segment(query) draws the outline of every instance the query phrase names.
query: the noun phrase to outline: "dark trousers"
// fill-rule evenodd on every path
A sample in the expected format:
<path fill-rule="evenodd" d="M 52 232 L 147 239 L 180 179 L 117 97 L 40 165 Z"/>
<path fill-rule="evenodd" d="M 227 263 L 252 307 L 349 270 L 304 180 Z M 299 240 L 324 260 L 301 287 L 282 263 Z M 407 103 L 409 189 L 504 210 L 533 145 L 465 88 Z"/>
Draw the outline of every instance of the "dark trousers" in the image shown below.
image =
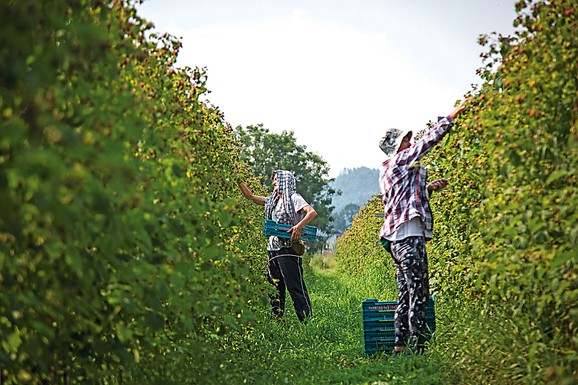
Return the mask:
<path fill-rule="evenodd" d="M 418 353 L 423 352 L 425 340 L 426 324 L 426 307 L 429 294 L 428 264 L 426 250 L 426 241 L 424 237 L 409 237 L 399 241 L 391 242 L 391 251 L 395 266 L 398 286 L 398 304 L 395 315 L 395 326 L 396 346 L 407 346 L 409 338 L 409 348 Z"/>
<path fill-rule="evenodd" d="M 275 319 L 283 317 L 285 305 L 286 293 L 286 288 L 289 292 L 298 318 L 302 323 L 312 316 L 311 304 L 306 286 L 304 281 L 302 263 L 302 258 L 294 253 L 290 248 L 284 248 L 278 251 L 269 251 L 268 256 L 267 277 L 269 282 L 273 284 L 277 290 L 277 294 L 271 297 L 272 315 Z"/>

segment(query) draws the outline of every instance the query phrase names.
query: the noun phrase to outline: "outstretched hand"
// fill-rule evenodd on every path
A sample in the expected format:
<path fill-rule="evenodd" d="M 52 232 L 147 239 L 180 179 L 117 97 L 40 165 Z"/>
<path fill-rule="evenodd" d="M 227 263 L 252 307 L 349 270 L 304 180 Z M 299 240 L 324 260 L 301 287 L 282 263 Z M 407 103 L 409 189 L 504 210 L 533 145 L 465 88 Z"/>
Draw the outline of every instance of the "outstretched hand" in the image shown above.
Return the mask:
<path fill-rule="evenodd" d="M 440 191 L 446 188 L 448 184 L 448 181 L 444 179 L 436 179 L 427 185 L 427 190 L 430 192 L 436 191 Z"/>
<path fill-rule="evenodd" d="M 471 97 L 468 97 L 463 100 L 460 103 L 449 115 L 452 119 L 454 119 L 458 117 L 465 109 L 467 105 L 471 100 Z"/>

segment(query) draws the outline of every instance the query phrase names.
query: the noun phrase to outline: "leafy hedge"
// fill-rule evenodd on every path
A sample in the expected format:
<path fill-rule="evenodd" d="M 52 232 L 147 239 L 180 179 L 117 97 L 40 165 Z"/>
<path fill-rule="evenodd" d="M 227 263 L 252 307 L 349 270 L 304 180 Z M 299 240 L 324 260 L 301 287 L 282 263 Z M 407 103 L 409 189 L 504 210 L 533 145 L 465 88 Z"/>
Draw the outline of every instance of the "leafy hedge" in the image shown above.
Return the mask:
<path fill-rule="evenodd" d="M 217 108 L 205 101 L 205 70 L 173 67 L 181 43 L 168 35 L 156 36 L 150 24 L 139 18 L 131 2 L 86 0 L 18 0 L 0 4 L 0 238 L 0 380 L 3 384 L 78 383 L 130 383 L 145 382 L 180 383 L 219 383 L 219 355 L 226 354 L 225 332 L 245 327 L 259 308 L 265 285 L 257 260 L 245 256 L 258 253 L 260 214 L 248 205 L 238 205 L 237 176 L 256 184 L 238 159 L 238 150 L 232 131 Z"/>
<path fill-rule="evenodd" d="M 474 99 L 449 136 L 426 157 L 432 177 L 445 177 L 451 182 L 448 190 L 432 198 L 436 226 L 434 239 L 429 246 L 432 291 L 436 296 L 438 323 L 437 352 L 452 360 L 466 383 L 529 384 L 569 384 L 578 382 L 578 270 L 575 262 L 578 251 L 578 193 L 578 131 L 578 8 L 573 0 L 557 0 L 550 2 L 521 2 L 517 4 L 516 37 L 482 36 L 480 42 L 488 47 L 484 67 L 479 70 L 485 81 L 480 90 L 473 90 Z M 380 252 L 369 252 L 350 237 L 374 245 L 379 225 L 357 221 L 337 251 L 350 270 L 356 263 L 370 266 L 383 257 Z M 392 278 L 387 270 L 383 275 L 384 281 Z"/>
<path fill-rule="evenodd" d="M 397 296 L 397 285 L 395 279 L 395 271 L 388 255 L 379 242 L 378 231 L 383 222 L 383 206 L 380 197 L 376 196 L 358 211 L 350 227 L 337 240 L 335 256 L 338 261 L 338 269 L 342 272 L 358 279 L 351 281 L 360 283 L 355 290 L 366 294 L 366 298 L 377 298 L 381 300 L 395 300 Z"/>

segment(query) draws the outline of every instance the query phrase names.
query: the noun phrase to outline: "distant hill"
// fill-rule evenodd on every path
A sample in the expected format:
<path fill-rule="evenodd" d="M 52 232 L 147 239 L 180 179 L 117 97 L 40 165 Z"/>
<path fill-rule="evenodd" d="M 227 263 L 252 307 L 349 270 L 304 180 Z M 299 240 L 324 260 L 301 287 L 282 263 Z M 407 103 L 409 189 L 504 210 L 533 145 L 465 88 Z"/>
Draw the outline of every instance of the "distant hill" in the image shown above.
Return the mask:
<path fill-rule="evenodd" d="M 335 208 L 334 213 L 340 212 L 349 204 L 355 204 L 361 207 L 365 205 L 375 194 L 379 194 L 379 186 L 378 182 L 379 174 L 379 170 L 365 167 L 358 167 L 360 168 L 346 169 L 342 170 L 331 185 L 333 189 L 342 191 L 342 195 L 335 195 L 332 199 L 332 203 Z"/>

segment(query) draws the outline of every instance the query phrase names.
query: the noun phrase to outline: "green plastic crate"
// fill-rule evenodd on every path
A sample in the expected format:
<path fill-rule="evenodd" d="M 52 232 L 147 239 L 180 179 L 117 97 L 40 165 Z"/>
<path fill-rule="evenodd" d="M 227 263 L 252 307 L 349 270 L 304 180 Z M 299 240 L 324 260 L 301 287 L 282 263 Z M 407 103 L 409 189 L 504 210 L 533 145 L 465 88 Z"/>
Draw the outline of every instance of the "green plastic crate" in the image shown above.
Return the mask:
<path fill-rule="evenodd" d="M 395 311 L 397 307 L 397 301 L 380 302 L 375 299 L 367 299 L 362 302 L 363 329 L 364 335 L 364 354 L 371 355 L 380 352 L 386 352 L 393 351 L 395 344 L 395 328 L 394 321 Z M 430 340 L 436 328 L 435 319 L 434 299 L 432 295 L 426 306 L 426 324 L 428 331 L 426 339 Z"/>
<path fill-rule="evenodd" d="M 288 231 L 292 226 L 288 224 L 283 224 L 276 222 L 272 220 L 266 219 L 264 225 L 264 234 L 267 236 L 277 236 L 283 238 L 289 238 L 292 236 Z M 301 236 L 302 239 L 309 242 L 316 242 L 317 228 L 309 225 L 303 228 Z"/>

